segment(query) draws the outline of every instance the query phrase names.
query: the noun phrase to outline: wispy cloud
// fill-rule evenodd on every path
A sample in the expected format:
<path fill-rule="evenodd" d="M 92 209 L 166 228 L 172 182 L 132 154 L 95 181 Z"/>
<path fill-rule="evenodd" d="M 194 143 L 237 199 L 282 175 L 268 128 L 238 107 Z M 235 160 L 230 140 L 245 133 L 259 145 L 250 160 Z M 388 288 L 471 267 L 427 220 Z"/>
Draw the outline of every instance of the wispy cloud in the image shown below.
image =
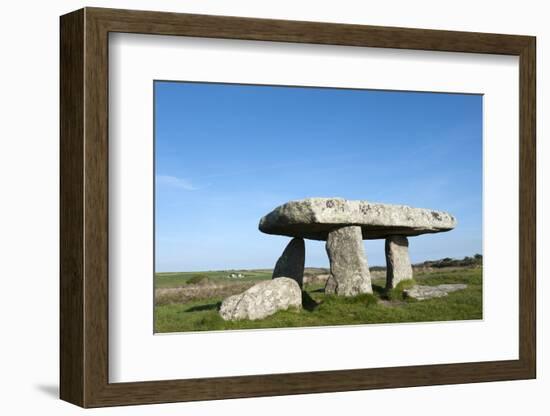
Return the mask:
<path fill-rule="evenodd" d="M 156 178 L 157 185 L 165 185 L 184 190 L 189 191 L 194 191 L 200 188 L 196 186 L 188 179 L 184 178 L 179 178 L 174 176 L 166 175 L 157 175 Z"/>

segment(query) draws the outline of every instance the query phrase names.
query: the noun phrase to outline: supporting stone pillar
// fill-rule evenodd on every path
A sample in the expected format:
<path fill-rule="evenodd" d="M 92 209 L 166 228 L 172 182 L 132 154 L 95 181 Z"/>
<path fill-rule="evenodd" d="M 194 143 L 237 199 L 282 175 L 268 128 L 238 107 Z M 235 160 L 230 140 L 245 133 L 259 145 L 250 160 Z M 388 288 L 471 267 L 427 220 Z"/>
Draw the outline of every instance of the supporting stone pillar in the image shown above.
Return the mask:
<path fill-rule="evenodd" d="M 363 244 L 361 227 L 357 226 L 345 226 L 329 232 L 326 243 L 326 249 L 330 263 L 330 276 L 325 287 L 325 293 L 343 296 L 353 296 L 364 293 L 372 293 L 371 279 Z"/>
<path fill-rule="evenodd" d="M 301 238 L 293 238 L 287 246 L 278 260 L 275 266 L 272 277 L 274 279 L 280 277 L 287 277 L 296 281 L 301 288 L 303 284 L 304 269 L 305 261 L 305 249 L 304 240 Z"/>
<path fill-rule="evenodd" d="M 387 266 L 386 287 L 388 289 L 394 288 L 400 281 L 414 278 L 411 265 L 408 248 L 408 240 L 406 236 L 394 235 L 386 238 L 385 245 L 385 253 Z"/>

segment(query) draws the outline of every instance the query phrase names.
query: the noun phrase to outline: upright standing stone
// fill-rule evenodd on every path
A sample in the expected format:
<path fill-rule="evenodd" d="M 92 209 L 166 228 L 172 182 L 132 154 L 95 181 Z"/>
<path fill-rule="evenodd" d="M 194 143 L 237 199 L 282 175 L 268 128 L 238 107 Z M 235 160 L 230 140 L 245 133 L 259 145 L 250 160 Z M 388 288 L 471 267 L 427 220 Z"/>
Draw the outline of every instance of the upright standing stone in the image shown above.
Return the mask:
<path fill-rule="evenodd" d="M 385 243 L 385 251 L 387 267 L 386 288 L 390 289 L 395 287 L 400 281 L 414 278 L 411 265 L 408 248 L 408 240 L 406 236 L 394 235 L 386 238 Z"/>
<path fill-rule="evenodd" d="M 371 279 L 365 254 L 362 238 L 361 226 L 346 226 L 329 231 L 326 242 L 326 249 L 330 263 L 330 276 L 325 287 L 325 293 L 335 294 L 342 296 L 353 296 L 364 293 L 372 293 Z"/>
<path fill-rule="evenodd" d="M 304 240 L 301 238 L 293 238 L 287 246 L 278 260 L 275 266 L 272 277 L 274 279 L 280 277 L 288 277 L 295 280 L 301 288 L 303 284 L 304 269 L 305 261 L 305 249 Z"/>

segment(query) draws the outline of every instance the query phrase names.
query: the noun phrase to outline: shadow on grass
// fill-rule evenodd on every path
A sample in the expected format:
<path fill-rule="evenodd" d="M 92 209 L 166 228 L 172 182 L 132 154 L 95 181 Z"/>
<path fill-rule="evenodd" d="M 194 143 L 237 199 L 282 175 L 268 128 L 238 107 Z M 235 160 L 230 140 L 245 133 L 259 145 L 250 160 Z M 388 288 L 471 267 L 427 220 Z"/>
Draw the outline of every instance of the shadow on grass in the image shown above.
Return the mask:
<path fill-rule="evenodd" d="M 386 287 L 374 284 L 372 285 L 373 293 L 373 294 L 377 294 L 380 298 L 384 298 L 384 297 L 386 294 Z"/>
<path fill-rule="evenodd" d="M 311 312 L 316 309 L 319 305 L 306 291 L 302 291 L 302 308 L 307 311 Z"/>
<path fill-rule="evenodd" d="M 194 306 L 187 309 L 183 312 L 196 312 L 213 310 L 217 310 L 221 307 L 221 302 L 216 302 L 218 303 L 207 304 Z"/>

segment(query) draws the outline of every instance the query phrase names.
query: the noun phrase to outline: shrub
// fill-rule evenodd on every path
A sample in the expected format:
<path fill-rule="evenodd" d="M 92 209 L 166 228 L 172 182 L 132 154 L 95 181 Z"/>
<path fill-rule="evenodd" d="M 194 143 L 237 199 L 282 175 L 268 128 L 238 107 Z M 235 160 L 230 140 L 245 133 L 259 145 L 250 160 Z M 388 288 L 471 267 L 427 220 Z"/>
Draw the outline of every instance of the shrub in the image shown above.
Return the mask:
<path fill-rule="evenodd" d="M 208 276 L 204 275 L 194 275 L 187 280 L 187 284 L 202 284 L 207 283 L 209 279 Z"/>

